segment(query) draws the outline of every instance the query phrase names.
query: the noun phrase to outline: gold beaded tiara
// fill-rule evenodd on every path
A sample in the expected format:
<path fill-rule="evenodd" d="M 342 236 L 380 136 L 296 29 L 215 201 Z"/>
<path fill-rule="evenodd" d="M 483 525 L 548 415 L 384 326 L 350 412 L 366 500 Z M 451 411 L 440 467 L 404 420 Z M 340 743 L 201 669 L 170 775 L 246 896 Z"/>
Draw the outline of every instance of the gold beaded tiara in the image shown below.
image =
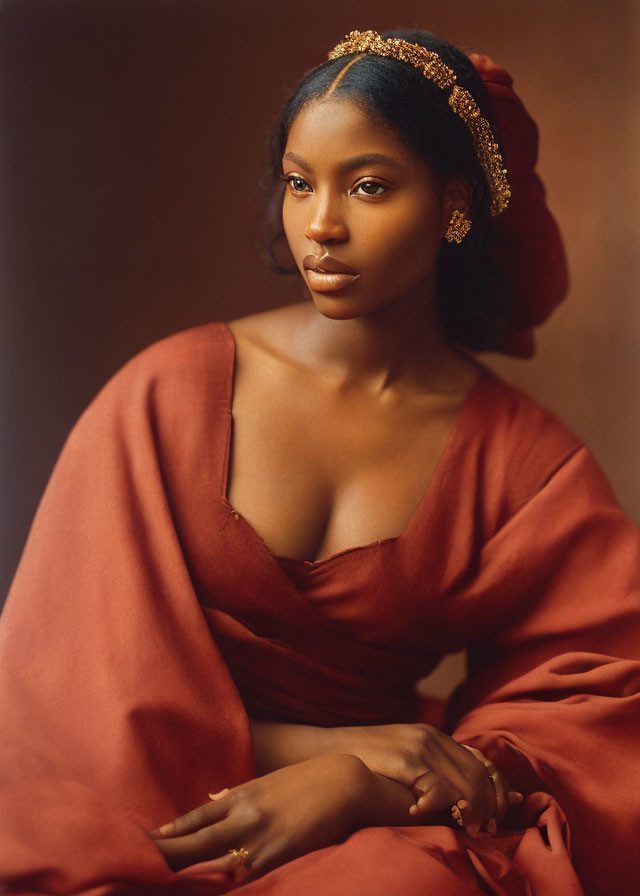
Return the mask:
<path fill-rule="evenodd" d="M 364 53 L 394 58 L 412 65 L 443 90 L 450 90 L 448 100 L 451 109 L 462 119 L 469 129 L 477 154 L 485 173 L 491 192 L 491 215 L 497 215 L 508 207 L 511 192 L 500 150 L 488 121 L 483 117 L 473 96 L 464 88 L 456 84 L 456 73 L 444 63 L 438 54 L 422 46 L 397 38 L 384 39 L 375 31 L 370 30 L 362 32 L 355 30 L 346 35 L 345 40 L 337 45 L 328 55 L 329 61 L 352 53 Z"/>

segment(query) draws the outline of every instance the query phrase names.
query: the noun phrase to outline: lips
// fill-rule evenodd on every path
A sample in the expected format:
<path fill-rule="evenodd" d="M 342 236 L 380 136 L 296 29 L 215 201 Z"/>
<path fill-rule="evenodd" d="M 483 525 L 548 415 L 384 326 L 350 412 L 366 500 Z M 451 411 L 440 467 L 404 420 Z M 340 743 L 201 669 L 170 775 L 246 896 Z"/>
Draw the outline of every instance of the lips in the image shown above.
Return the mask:
<path fill-rule="evenodd" d="M 303 261 L 303 267 L 308 270 L 315 271 L 321 273 L 335 273 L 348 274 L 356 277 L 359 273 L 354 269 L 328 255 L 323 256 L 319 258 L 312 254 L 308 254 Z"/>
<path fill-rule="evenodd" d="M 318 258 L 313 255 L 306 255 L 303 261 L 303 266 L 306 271 L 307 281 L 310 288 L 317 292 L 331 292 L 339 290 L 353 283 L 361 275 L 352 268 L 327 255 Z"/>

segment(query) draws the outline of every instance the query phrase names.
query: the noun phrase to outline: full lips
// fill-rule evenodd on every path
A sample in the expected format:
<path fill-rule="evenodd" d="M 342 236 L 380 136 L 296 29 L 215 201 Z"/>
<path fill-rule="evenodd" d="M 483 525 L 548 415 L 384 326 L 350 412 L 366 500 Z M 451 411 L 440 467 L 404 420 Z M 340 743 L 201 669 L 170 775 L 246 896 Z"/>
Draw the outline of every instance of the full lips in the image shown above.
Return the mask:
<path fill-rule="evenodd" d="M 325 272 L 315 271 L 310 269 L 306 269 L 306 273 L 307 281 L 311 289 L 318 292 L 329 292 L 341 289 L 353 283 L 360 275 L 356 274 Z"/>

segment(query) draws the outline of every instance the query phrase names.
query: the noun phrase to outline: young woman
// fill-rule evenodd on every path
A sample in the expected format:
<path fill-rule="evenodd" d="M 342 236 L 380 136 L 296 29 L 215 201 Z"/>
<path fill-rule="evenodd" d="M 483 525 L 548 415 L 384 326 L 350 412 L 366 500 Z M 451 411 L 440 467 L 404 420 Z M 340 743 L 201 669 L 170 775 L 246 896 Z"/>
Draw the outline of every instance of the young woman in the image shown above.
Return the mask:
<path fill-rule="evenodd" d="M 67 443 L 39 509 L 3 620 L 2 661 L 2 878 L 8 893 L 222 893 L 240 885 L 248 894 L 563 894 L 632 892 L 640 870 L 632 845 L 640 812 L 635 746 L 639 732 L 639 532 L 621 512 L 590 453 L 553 415 L 491 373 L 468 350 L 532 351 L 530 325 L 545 316 L 567 287 L 561 243 L 534 174 L 536 129 L 510 88 L 510 78 L 485 57 L 468 57 L 426 32 L 352 33 L 298 88 L 284 110 L 271 146 L 278 189 L 271 247 L 274 266 L 299 270 L 310 300 L 261 314 L 176 335 L 148 349 L 117 374 L 82 417 Z M 439 725 L 421 709 L 414 686 L 448 651 L 469 650 L 469 674 Z"/>

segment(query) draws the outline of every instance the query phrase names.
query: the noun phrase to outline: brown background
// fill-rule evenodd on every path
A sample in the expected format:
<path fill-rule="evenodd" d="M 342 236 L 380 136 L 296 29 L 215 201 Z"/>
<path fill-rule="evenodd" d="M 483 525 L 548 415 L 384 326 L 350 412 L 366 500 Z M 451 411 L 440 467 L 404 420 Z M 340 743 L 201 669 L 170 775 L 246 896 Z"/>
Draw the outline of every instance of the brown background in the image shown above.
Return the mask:
<path fill-rule="evenodd" d="M 638 113 L 638 3 L 630 0 L 461 0 L 307 3 L 278 0 L 272 5 L 211 0 L 10 0 L 0 7 L 2 186 L 1 430 L 1 595 L 7 588 L 42 490 L 70 425 L 107 378 L 139 349 L 173 331 L 213 319 L 225 319 L 296 298 L 296 285 L 267 272 L 256 251 L 252 235 L 257 209 L 257 184 L 269 125 L 291 86 L 351 28 L 425 26 L 464 48 L 490 54 L 514 74 L 517 89 L 541 127 L 540 170 L 566 239 L 572 274 L 571 297 L 539 334 L 539 353 L 533 362 L 495 360 L 498 368 L 556 410 L 594 450 L 628 513 L 640 521 L 640 416 L 637 362 L 640 324 L 638 232 L 640 123 Z"/>

